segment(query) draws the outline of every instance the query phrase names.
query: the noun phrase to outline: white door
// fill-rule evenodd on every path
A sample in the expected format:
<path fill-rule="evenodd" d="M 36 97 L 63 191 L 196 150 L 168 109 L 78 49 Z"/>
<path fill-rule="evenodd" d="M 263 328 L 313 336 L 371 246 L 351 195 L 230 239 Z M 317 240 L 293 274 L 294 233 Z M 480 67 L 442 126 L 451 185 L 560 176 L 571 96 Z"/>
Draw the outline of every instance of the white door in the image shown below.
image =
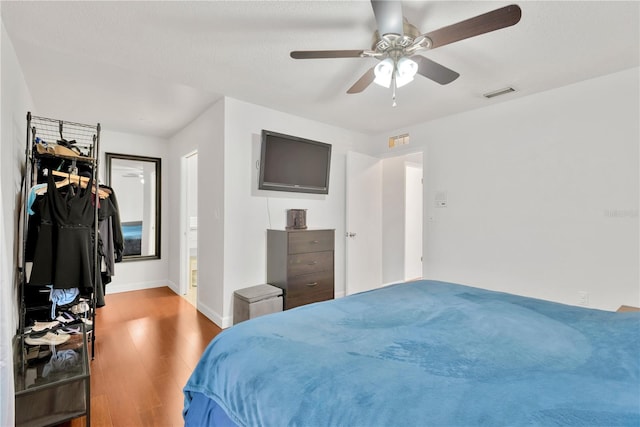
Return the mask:
<path fill-rule="evenodd" d="M 382 285 L 382 165 L 379 159 L 363 154 L 348 151 L 346 173 L 347 177 L 346 202 L 346 295 L 377 288 Z"/>
<path fill-rule="evenodd" d="M 405 280 L 419 279 L 423 276 L 422 252 L 423 210 L 423 188 L 422 181 L 423 171 L 421 166 L 406 164 L 405 167 L 405 271 Z"/>

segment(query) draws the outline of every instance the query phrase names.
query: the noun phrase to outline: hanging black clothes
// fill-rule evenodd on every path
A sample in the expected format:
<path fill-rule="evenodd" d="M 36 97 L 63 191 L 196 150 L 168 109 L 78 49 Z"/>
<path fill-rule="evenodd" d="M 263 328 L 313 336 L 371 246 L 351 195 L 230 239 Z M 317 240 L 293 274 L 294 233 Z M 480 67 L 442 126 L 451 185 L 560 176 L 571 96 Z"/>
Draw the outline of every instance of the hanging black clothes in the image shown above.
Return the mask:
<path fill-rule="evenodd" d="M 56 238 L 57 230 L 53 222 L 49 205 L 49 199 L 46 194 L 36 198 L 31 209 L 35 212 L 29 219 L 29 232 L 27 240 L 26 261 L 33 261 L 31 273 L 28 283 L 30 285 L 49 285 L 53 283 L 54 273 L 54 256 L 56 249 Z"/>
<path fill-rule="evenodd" d="M 48 178 L 47 197 L 52 219 L 56 226 L 57 235 L 55 240 L 54 263 L 54 277 L 52 283 L 54 288 L 93 288 L 93 255 L 92 228 L 94 221 L 93 197 L 90 186 L 83 192 L 79 187 L 77 191 L 70 185 L 66 187 L 66 194 L 57 188 L 52 173 Z"/>
<path fill-rule="evenodd" d="M 102 200 L 98 214 L 99 222 L 99 228 L 102 239 L 105 243 L 104 260 L 107 265 L 107 272 L 111 276 L 115 274 L 115 269 L 114 264 L 121 262 L 124 248 L 124 241 L 119 213 L 119 209 L 115 192 L 111 187 L 101 185 L 100 188 L 109 191 L 111 195 L 106 199 Z"/>
<path fill-rule="evenodd" d="M 110 283 L 115 272 L 115 263 L 122 261 L 123 243 L 123 238 L 120 221 L 118 206 L 114 190 L 107 186 L 100 186 L 101 189 L 110 193 L 109 197 L 101 200 L 98 212 L 99 230 L 99 236 L 98 251 L 100 262 L 97 264 L 101 266 L 100 283 L 94 287 L 96 303 L 96 307 L 101 307 L 105 305 L 104 295 L 106 291 L 105 286 Z"/>

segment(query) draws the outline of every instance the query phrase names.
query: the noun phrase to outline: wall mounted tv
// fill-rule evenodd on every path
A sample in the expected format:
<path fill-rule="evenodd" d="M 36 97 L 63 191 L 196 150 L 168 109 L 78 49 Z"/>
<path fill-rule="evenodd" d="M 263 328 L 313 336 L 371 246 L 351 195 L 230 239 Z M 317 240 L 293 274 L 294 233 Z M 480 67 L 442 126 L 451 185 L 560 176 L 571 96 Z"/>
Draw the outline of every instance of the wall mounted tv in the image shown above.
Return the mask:
<path fill-rule="evenodd" d="M 259 172 L 259 189 L 280 191 L 328 194 L 331 156 L 331 145 L 329 144 L 274 132 L 263 129 L 262 134 L 261 156 Z"/>

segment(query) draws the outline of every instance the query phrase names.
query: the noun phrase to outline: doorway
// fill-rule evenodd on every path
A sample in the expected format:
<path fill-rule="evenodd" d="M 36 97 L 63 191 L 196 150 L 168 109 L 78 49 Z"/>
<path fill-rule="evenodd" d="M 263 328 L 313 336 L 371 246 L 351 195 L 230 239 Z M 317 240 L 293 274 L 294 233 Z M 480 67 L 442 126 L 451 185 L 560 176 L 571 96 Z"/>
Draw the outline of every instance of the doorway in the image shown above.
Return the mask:
<path fill-rule="evenodd" d="M 382 159 L 361 154 L 349 152 L 347 156 L 346 227 L 346 272 L 345 295 L 377 288 L 381 286 L 424 277 L 422 257 L 424 225 L 423 216 L 423 152 L 399 155 Z"/>
<path fill-rule="evenodd" d="M 181 163 L 182 169 L 182 192 L 183 196 L 181 212 L 182 241 L 181 248 L 181 277 L 180 292 L 183 297 L 195 307 L 197 307 L 198 263 L 198 155 L 196 150 L 184 156 Z"/>

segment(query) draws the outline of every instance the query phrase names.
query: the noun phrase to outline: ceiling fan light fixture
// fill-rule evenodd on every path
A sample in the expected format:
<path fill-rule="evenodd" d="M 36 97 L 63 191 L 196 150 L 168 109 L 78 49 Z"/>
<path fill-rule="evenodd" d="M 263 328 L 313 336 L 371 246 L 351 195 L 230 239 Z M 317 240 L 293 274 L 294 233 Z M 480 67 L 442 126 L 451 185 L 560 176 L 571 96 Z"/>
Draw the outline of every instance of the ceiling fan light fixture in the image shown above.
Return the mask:
<path fill-rule="evenodd" d="M 374 83 L 375 83 L 386 88 L 390 87 L 395 66 L 394 61 L 390 58 L 386 58 L 377 64 L 374 69 L 375 78 Z"/>
<path fill-rule="evenodd" d="M 403 57 L 398 60 L 397 64 L 396 77 L 396 86 L 399 88 L 403 86 L 412 81 L 418 70 L 418 64 L 414 61 L 406 57 Z"/>

